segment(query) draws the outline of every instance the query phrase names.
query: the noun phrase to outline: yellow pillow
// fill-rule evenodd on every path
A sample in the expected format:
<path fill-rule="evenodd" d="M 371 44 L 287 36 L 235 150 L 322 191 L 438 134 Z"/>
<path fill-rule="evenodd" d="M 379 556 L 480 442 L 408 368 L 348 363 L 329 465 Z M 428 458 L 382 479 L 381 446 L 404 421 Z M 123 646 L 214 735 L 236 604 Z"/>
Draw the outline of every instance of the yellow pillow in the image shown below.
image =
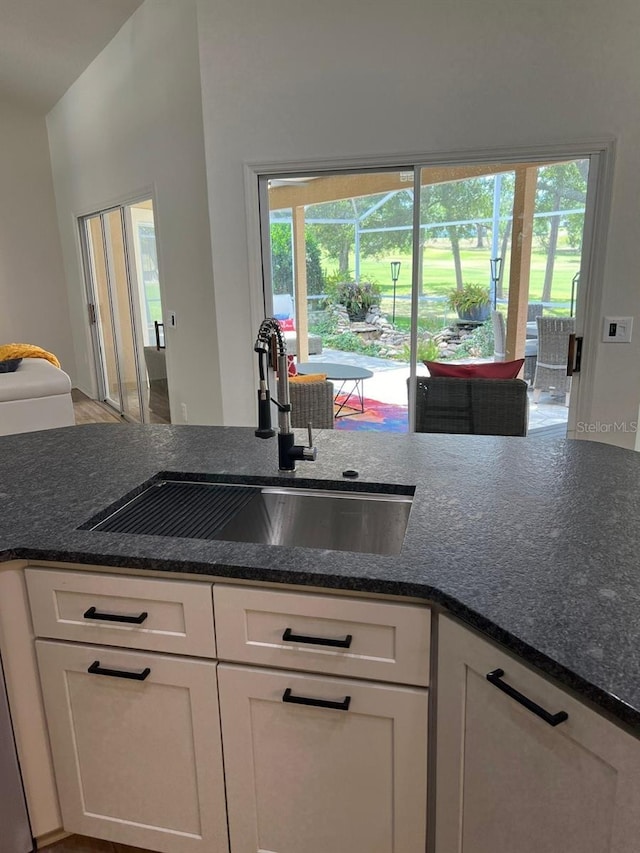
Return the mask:
<path fill-rule="evenodd" d="M 309 374 L 305 375 L 301 374 L 298 374 L 289 378 L 289 383 L 297 384 L 314 383 L 319 382 L 326 381 L 328 375 L 319 373 L 317 374 Z"/>

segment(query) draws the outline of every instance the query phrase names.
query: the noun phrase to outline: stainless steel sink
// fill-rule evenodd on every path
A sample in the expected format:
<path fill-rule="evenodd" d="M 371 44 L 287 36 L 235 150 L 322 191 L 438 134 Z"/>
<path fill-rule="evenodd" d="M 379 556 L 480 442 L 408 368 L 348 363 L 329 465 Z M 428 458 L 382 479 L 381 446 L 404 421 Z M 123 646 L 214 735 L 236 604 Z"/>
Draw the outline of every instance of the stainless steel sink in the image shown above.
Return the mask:
<path fill-rule="evenodd" d="M 400 553 L 404 538 L 412 502 L 412 494 L 395 494 L 334 489 L 313 489 L 240 483 L 220 483 L 158 479 L 126 502 L 115 506 L 83 525 L 82 529 L 131 534 L 140 534 L 268 544 L 388 555 Z"/>
<path fill-rule="evenodd" d="M 215 539 L 380 554 L 400 554 L 408 521 L 412 498 L 406 495 L 396 495 L 269 487 L 262 487 L 252 500 L 237 511 L 216 535 Z"/>

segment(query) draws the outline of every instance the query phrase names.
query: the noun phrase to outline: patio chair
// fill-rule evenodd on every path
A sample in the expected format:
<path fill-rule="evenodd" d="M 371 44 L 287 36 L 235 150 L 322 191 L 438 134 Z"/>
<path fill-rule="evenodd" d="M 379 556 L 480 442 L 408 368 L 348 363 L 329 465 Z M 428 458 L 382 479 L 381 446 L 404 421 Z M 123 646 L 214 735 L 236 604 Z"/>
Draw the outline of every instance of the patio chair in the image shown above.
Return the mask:
<path fill-rule="evenodd" d="M 310 422 L 314 429 L 334 429 L 334 396 L 333 383 L 326 381 L 317 381 L 319 382 L 290 383 L 289 389 L 291 408 L 291 425 L 296 428 L 306 428 Z"/>
<path fill-rule="evenodd" d="M 571 318 L 538 317 L 538 357 L 533 384 L 533 402 L 538 402 L 542 391 L 547 391 L 553 395 L 565 395 L 565 405 L 569 406 L 569 399 L 571 384 L 571 377 L 566 374 L 569 342 L 569 336 L 575 331 L 575 319 Z"/>
<path fill-rule="evenodd" d="M 544 308 L 543 303 L 529 303 L 528 306 L 527 317 L 527 321 L 530 322 L 535 321 L 537 317 L 542 316 Z"/>
<path fill-rule="evenodd" d="M 494 361 L 505 361 L 506 345 L 506 327 L 504 315 L 502 312 L 495 310 L 492 313 L 492 320 L 494 336 Z M 534 377 L 538 348 L 537 339 L 527 339 L 525 342 L 525 347 L 524 380 L 531 383 Z"/>
<path fill-rule="evenodd" d="M 417 376 L 416 381 L 416 432 L 460 434 L 526 436 L 528 419 L 528 387 L 525 381 L 517 379 L 466 379 Z"/>

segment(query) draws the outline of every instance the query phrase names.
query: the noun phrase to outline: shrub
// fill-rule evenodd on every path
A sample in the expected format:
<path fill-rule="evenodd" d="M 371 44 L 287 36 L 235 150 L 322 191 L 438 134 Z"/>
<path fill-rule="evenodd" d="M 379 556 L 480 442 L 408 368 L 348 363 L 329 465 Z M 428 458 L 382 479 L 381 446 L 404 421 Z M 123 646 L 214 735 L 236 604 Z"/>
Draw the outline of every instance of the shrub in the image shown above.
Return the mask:
<path fill-rule="evenodd" d="M 417 340 L 417 349 L 416 362 L 433 361 L 438 359 L 440 355 L 440 349 L 437 342 L 432 338 L 422 338 Z M 409 344 L 404 344 L 402 351 L 402 359 L 405 361 L 411 361 L 411 356 Z"/>
<path fill-rule="evenodd" d="M 334 303 L 345 307 L 350 320 L 364 320 L 367 314 L 371 308 L 380 304 L 381 294 L 379 285 L 374 282 L 354 282 L 348 273 L 346 278 L 344 275 L 329 277 L 326 284 L 327 291 Z"/>
<path fill-rule="evenodd" d="M 467 339 L 462 342 L 456 349 L 454 358 L 465 357 L 478 357 L 487 358 L 493 355 L 494 349 L 494 339 L 492 323 L 486 322 L 474 329 Z"/>

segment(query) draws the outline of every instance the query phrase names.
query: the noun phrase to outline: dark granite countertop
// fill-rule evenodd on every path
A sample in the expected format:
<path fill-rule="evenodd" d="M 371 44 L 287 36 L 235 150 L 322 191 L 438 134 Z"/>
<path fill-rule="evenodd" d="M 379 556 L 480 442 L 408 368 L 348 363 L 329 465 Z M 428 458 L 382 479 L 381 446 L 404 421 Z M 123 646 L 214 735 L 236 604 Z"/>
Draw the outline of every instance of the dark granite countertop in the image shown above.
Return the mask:
<path fill-rule="evenodd" d="M 583 441 L 461 436 L 325 432 L 317 433 L 318 461 L 299 464 L 296 474 L 277 474 L 276 443 L 256 440 L 251 429 L 186 426 L 124 426 L 104 424 L 7 436 L 0 439 L 0 560 L 33 559 L 199 574 L 417 597 L 437 603 L 582 695 L 640 734 L 640 454 L 606 445 Z M 312 549 L 95 532 L 77 529 L 83 522 L 161 471 L 267 477 L 279 481 L 341 481 L 347 467 L 359 471 L 359 483 L 416 486 L 415 496 L 401 555 L 384 556 Z"/>

